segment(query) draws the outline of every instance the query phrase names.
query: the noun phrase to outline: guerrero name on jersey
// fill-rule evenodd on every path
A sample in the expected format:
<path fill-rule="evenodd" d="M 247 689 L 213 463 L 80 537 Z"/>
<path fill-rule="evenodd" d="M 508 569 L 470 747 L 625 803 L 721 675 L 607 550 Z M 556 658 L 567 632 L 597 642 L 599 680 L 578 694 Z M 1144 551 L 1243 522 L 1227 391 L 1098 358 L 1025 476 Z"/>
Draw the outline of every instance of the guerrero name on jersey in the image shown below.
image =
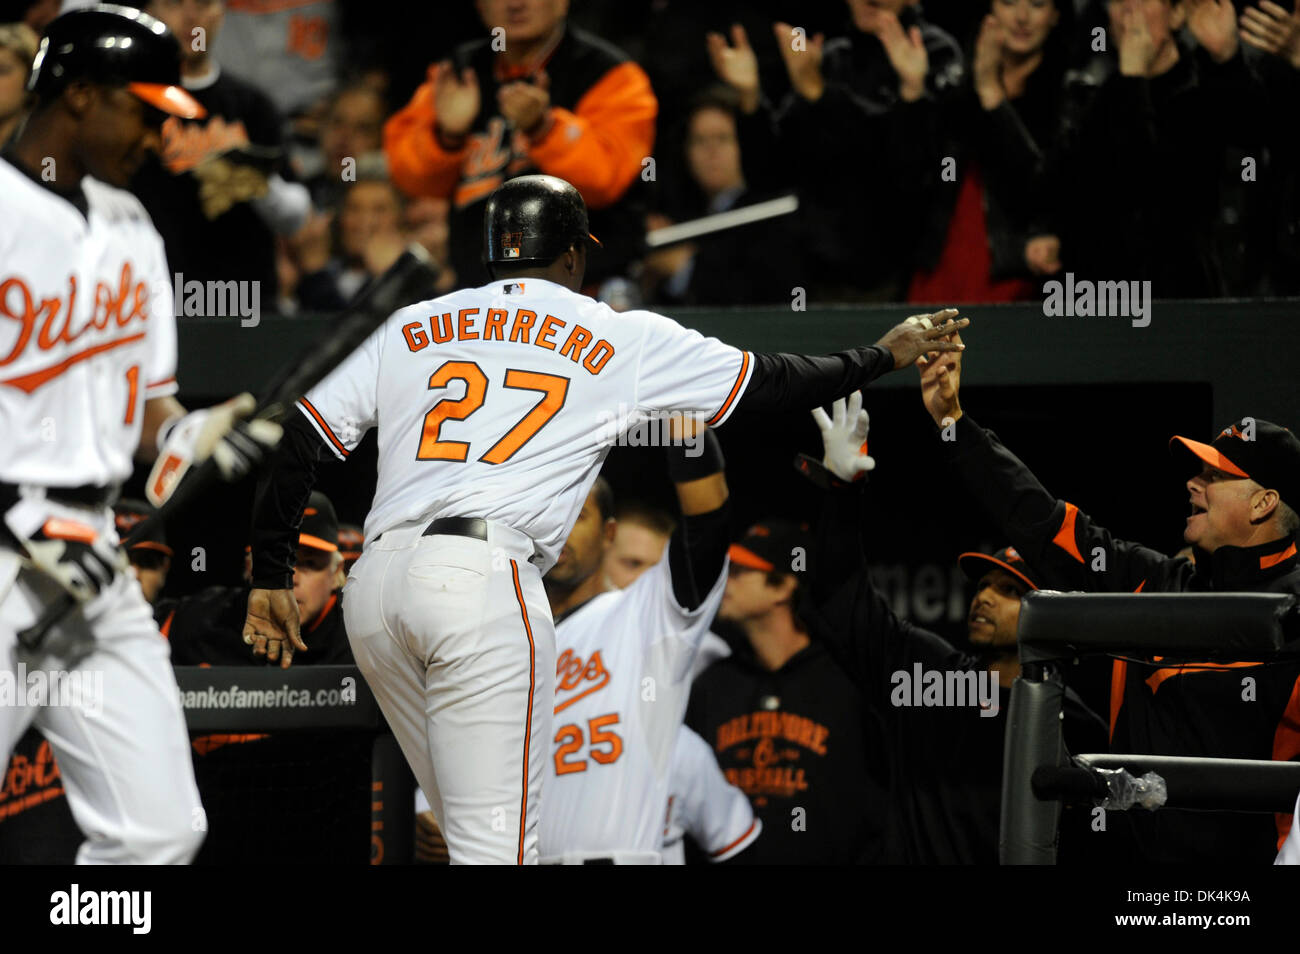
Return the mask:
<path fill-rule="evenodd" d="M 379 477 L 374 503 L 364 526 L 368 542 L 398 524 L 421 517 L 473 514 L 520 530 L 533 540 L 541 573 L 552 566 L 610 447 L 625 429 L 659 412 L 683 412 L 715 426 L 726 420 L 747 383 L 753 366 L 751 355 L 646 310 L 622 313 L 546 280 L 533 279 L 497 282 L 407 307 L 395 313 L 357 352 L 307 394 L 299 406 L 336 456 L 346 459 L 368 429 L 378 424 Z M 413 388 L 423 385 L 429 393 L 418 401 Z M 509 462 L 506 476 L 493 472 Z M 471 428 L 478 440 L 464 440 Z"/>

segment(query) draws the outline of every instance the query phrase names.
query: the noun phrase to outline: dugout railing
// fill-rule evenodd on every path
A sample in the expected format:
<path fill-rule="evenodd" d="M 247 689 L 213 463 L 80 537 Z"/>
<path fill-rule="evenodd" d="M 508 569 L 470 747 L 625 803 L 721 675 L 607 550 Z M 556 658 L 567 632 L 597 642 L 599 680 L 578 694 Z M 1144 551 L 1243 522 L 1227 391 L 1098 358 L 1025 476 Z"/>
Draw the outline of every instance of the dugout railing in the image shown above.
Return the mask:
<path fill-rule="evenodd" d="M 189 731 L 193 738 L 240 740 L 264 733 L 287 739 L 290 744 L 304 734 L 347 733 L 367 741 L 369 766 L 369 835 L 371 864 L 411 864 L 414 850 L 414 779 L 362 675 L 356 667 L 319 665 L 289 668 L 224 666 L 220 667 L 179 666 L 174 669 Z M 276 802 L 274 791 L 265 793 L 265 809 L 271 816 L 292 811 L 294 807 Z"/>
<path fill-rule="evenodd" d="M 1159 657 L 1172 663 L 1277 662 L 1300 658 L 1297 636 L 1297 597 L 1287 594 L 1230 593 L 1210 594 L 1083 594 L 1035 591 L 1023 598 L 1018 634 L 1022 674 L 1013 682 L 1005 740 L 999 853 L 1002 864 L 1054 864 L 1062 799 L 1106 793 L 1103 770 L 1123 769 L 1137 778 L 1153 771 L 1163 782 L 1162 808 L 1291 813 L 1300 787 L 1300 763 L 1159 756 L 1152 754 L 1067 754 L 1062 737 L 1063 664 L 1086 655 Z"/>

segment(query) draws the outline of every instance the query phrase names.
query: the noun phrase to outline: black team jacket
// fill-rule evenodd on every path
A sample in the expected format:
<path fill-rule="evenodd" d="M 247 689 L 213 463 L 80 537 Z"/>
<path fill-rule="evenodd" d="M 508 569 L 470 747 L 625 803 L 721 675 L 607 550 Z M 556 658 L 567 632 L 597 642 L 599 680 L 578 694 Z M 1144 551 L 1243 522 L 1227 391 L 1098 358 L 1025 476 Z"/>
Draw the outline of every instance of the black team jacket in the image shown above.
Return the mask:
<path fill-rule="evenodd" d="M 895 615 L 884 596 L 871 584 L 861 543 L 863 484 L 828 490 L 819 522 L 816 555 L 822 568 L 809 617 L 811 627 L 884 724 L 890 781 L 884 849 L 886 862 L 910 864 L 998 864 L 1003 753 L 1010 694 L 987 669 L 988 659 L 962 651 L 938 635 Z M 1067 688 L 1063 711 L 1066 748 L 1075 753 L 1105 750 L 1106 724 Z M 916 705 L 917 666 L 921 673 L 938 673 L 963 685 L 967 705 Z M 1091 845 L 1075 836 L 1062 841 L 1062 862 L 1079 862 Z M 978 679 L 992 679 L 998 699 L 996 711 L 982 710 Z M 1072 814 L 1061 829 L 1075 835 L 1081 830 Z"/>
<path fill-rule="evenodd" d="M 1194 562 L 1113 537 L 1073 504 L 1055 498 L 996 437 L 964 414 L 955 425 L 954 440 L 941 442 L 946 460 L 1021 554 L 1041 575 L 1040 586 L 1066 591 L 1105 592 L 1263 592 L 1300 593 L 1300 570 L 1294 538 L 1249 548 L 1222 546 L 1212 554 L 1196 549 Z M 1109 711 L 1111 752 L 1196 757 L 1295 760 L 1300 756 L 1300 663 L 1266 665 L 1231 663 L 1164 666 L 1157 662 L 1114 661 Z M 1166 809 L 1156 812 L 1110 812 L 1108 849 L 1129 860 L 1148 863 L 1221 863 L 1268 864 L 1290 827 L 1291 815 L 1191 812 Z M 1093 570 L 1095 548 L 1105 555 L 1104 569 Z M 1245 677 L 1254 679 L 1253 693 L 1246 691 Z"/>

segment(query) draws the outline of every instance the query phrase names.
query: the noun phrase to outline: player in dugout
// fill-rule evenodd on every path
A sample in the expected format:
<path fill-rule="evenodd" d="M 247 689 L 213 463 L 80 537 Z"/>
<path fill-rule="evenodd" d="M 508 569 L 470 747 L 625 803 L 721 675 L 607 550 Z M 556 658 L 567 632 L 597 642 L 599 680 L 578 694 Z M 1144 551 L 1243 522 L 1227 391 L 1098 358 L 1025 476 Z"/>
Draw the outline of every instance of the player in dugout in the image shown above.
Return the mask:
<path fill-rule="evenodd" d="M 1268 592 L 1300 594 L 1296 536 L 1300 523 L 1300 439 L 1275 423 L 1248 417 L 1230 425 L 1208 444 L 1175 435 L 1170 450 L 1188 465 L 1188 504 L 1184 540 L 1193 546 L 1194 562 L 1117 538 L 1072 503 L 1055 498 L 999 439 L 965 414 L 959 399 L 961 351 L 940 356 L 921 365 L 922 400 L 935 424 L 946 463 L 1038 573 L 1037 582 L 1046 588 L 1092 592 Z M 1300 756 L 1300 664 L 1200 663 L 1188 666 L 1162 666 L 1158 661 L 1114 661 L 1109 710 L 1111 752 L 1196 757 L 1293 760 Z M 1156 813 L 1114 813 L 1108 845 L 1117 858 L 1146 863 L 1269 863 L 1290 828 L 1291 816 L 1236 813 L 1207 813 L 1166 809 Z"/>
<path fill-rule="evenodd" d="M 293 591 L 302 625 L 301 633 L 309 649 L 294 656 L 298 664 L 347 665 L 353 662 L 342 613 L 343 558 L 338 546 L 338 522 L 332 502 L 323 493 L 313 492 L 308 502 L 298 536 L 297 560 L 293 576 Z M 248 586 L 215 586 L 181 599 L 163 600 L 154 611 L 162 633 L 170 639 L 173 665 L 242 665 L 266 661 L 265 649 L 250 649 L 241 636 L 248 600 Z M 251 556 L 246 555 L 245 579 L 251 571 Z"/>
<path fill-rule="evenodd" d="M 722 598 L 727 563 L 729 503 L 721 446 L 710 430 L 670 445 L 664 450 L 683 516 L 660 558 L 624 589 L 610 590 L 600 569 L 614 533 L 612 491 L 598 480 L 544 585 L 556 623 L 557 673 L 555 712 L 557 746 L 550 761 L 541 821 L 542 863 L 587 863 L 608 858 L 612 863 L 659 863 L 675 751 L 690 690 L 693 659 Z M 751 844 L 761 830 L 751 814 L 737 833 L 717 847 L 717 861 L 731 858 Z"/>
<path fill-rule="evenodd" d="M 867 572 L 863 542 L 865 477 L 875 460 L 862 454 L 870 423 L 859 393 L 834 403 L 832 415 L 814 411 L 824 441 L 821 463 L 801 454 L 798 469 L 825 491 L 816 537 L 817 556 L 824 571 L 815 578 L 809 615 L 820 638 L 885 722 L 891 777 L 885 857 L 894 864 L 997 864 L 998 856 L 1004 741 L 1011 684 L 1019 673 L 1017 630 L 1023 596 L 1037 587 L 1038 573 L 1013 546 L 991 553 L 963 553 L 959 558 L 960 569 L 975 586 L 967 617 L 968 638 L 975 652 L 964 652 L 936 634 L 897 617 Z M 1067 748 L 1075 753 L 1105 751 L 1106 724 L 1067 688 L 1064 706 L 1064 731 Z M 1071 838 L 1068 858 L 1075 861 L 1088 846 Z"/>

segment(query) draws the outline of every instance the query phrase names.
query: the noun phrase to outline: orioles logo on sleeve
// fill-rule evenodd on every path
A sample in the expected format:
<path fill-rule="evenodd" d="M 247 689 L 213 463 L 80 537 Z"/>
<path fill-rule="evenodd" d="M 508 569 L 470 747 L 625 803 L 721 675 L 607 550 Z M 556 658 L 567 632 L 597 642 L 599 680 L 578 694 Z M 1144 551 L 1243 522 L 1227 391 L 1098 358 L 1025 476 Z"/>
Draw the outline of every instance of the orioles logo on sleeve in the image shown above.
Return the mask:
<path fill-rule="evenodd" d="M 557 714 L 581 699 L 605 687 L 610 681 L 610 674 L 605 667 L 599 651 L 594 652 L 586 662 L 571 649 L 567 649 L 557 658 L 556 678 L 557 682 L 556 689 L 557 704 L 554 710 Z M 561 701 L 562 696 L 568 693 L 573 693 Z"/>

